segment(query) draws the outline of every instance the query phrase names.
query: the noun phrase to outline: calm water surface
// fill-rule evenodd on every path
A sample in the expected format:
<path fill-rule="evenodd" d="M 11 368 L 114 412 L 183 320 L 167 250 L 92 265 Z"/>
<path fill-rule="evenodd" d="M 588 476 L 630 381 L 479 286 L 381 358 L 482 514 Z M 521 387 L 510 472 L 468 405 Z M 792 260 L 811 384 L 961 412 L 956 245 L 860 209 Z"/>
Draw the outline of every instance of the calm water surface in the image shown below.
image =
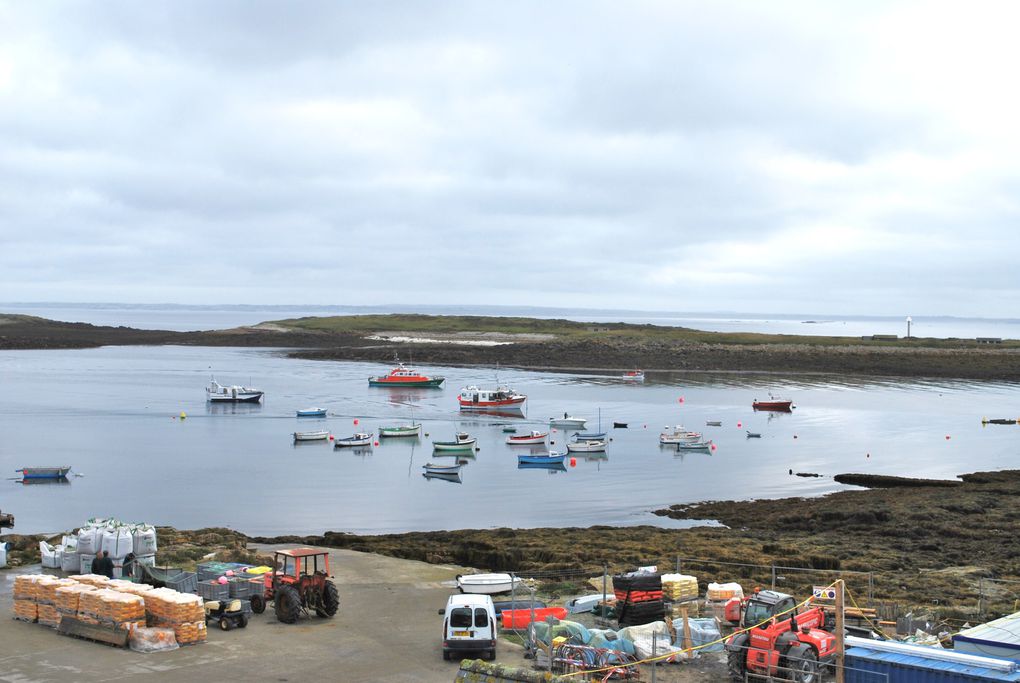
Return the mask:
<path fill-rule="evenodd" d="M 466 384 L 493 385 L 493 370 L 427 367 L 448 379 L 442 390 L 370 389 L 365 378 L 389 370 L 377 364 L 291 360 L 272 350 L 171 347 L 108 347 L 94 350 L 0 352 L 0 471 L 10 478 L 25 465 L 68 464 L 84 475 L 63 485 L 27 485 L 0 479 L 0 509 L 15 513 L 19 533 L 64 530 L 98 514 L 187 528 L 222 525 L 253 534 L 316 533 L 328 530 L 379 532 L 507 526 L 521 527 L 608 524 L 669 524 L 649 511 L 671 504 L 707 500 L 818 494 L 841 488 L 830 477 L 845 471 L 946 478 L 975 470 L 1015 467 L 1020 427 L 981 426 L 980 417 L 1014 417 L 1020 414 L 1020 387 L 1014 384 L 786 378 L 762 375 L 651 375 L 643 385 L 617 378 L 502 370 L 499 378 L 530 396 L 523 417 L 467 416 L 457 411 L 456 394 Z M 564 412 L 589 418 L 589 430 L 598 427 L 598 415 L 613 439 L 605 460 L 578 459 L 564 471 L 518 470 L 514 449 L 504 444 L 503 424 L 527 431 Z M 418 440 L 385 440 L 367 452 L 353 453 L 321 442 L 293 445 L 294 430 L 327 429 L 340 437 L 414 417 L 429 435 Z M 480 449 L 463 468 L 462 484 L 423 478 L 420 467 L 428 461 L 454 462 L 431 456 L 431 439 L 448 439 L 459 429 L 478 436 Z M 223 383 L 251 383 L 268 392 L 262 406 L 209 406 L 203 392 L 211 371 Z M 718 444 L 715 452 L 678 454 L 656 442 L 663 425 L 681 424 L 703 431 Z M 749 405 L 770 391 L 793 397 L 798 407 L 792 414 L 754 413 Z M 296 419 L 294 410 L 315 405 L 329 407 L 328 419 Z M 789 476 L 788 470 L 825 474 L 817 480 Z M 763 433 L 761 440 L 745 439 L 746 429 Z M 629 423 L 630 429 L 611 429 L 613 421 Z M 723 427 L 705 427 L 705 420 L 722 420 Z M 553 448 L 563 448 L 563 434 L 557 432 Z"/>

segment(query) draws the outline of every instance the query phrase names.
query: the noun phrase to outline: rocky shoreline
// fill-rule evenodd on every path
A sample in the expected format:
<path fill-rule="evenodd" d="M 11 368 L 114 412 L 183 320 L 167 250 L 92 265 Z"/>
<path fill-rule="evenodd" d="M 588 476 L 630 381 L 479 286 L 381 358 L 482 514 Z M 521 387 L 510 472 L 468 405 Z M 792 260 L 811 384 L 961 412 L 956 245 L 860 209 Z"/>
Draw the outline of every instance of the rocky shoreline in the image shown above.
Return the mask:
<path fill-rule="evenodd" d="M 487 570 L 550 575 L 587 572 L 596 577 L 605 566 L 612 572 L 652 564 L 674 569 L 678 557 L 702 559 L 702 563 L 686 559 L 682 570 L 700 576 L 702 582 L 732 580 L 769 586 L 771 564 L 784 569 L 779 589 L 799 595 L 809 593 L 812 585 L 843 572 L 858 597 L 871 591 L 876 602 L 895 602 L 904 608 L 937 604 L 946 613 L 969 615 L 977 608 L 980 579 L 1020 580 L 1020 539 L 1015 532 L 1020 515 L 1020 470 L 964 474 L 956 481 L 902 480 L 897 487 L 847 490 L 815 498 L 712 502 L 673 506 L 655 513 L 670 518 L 716 520 L 725 525 L 673 530 L 656 526 L 516 529 L 502 528 L 360 536 L 339 531 L 316 535 L 252 537 L 226 529 L 179 530 L 159 527 L 160 562 L 187 567 L 203 557 L 255 562 L 256 556 L 245 547 L 249 543 L 297 543 L 348 549 L 438 564 L 454 564 Z M 38 541 L 45 537 L 4 534 L 2 538 L 12 544 L 12 564 L 38 562 Z M 1011 610 L 1015 595 L 1005 590 L 993 591 L 984 585 L 985 606 L 1001 612 Z M 718 564 L 727 562 L 766 567 L 759 569 Z"/>

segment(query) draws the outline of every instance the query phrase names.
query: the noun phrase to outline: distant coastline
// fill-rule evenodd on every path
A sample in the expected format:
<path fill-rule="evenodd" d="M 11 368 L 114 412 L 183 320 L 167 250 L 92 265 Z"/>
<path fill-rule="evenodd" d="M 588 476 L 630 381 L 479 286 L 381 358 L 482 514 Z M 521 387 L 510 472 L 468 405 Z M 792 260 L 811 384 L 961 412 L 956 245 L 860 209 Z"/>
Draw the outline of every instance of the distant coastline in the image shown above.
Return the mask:
<path fill-rule="evenodd" d="M 286 348 L 293 358 L 390 362 L 396 355 L 414 358 L 417 364 L 503 366 L 539 370 L 577 370 L 620 371 L 640 367 L 652 372 L 736 371 L 745 372 L 812 373 L 1020 381 L 1020 342 L 1008 340 L 989 346 L 970 340 L 871 338 L 708 332 L 677 327 L 514 317 L 404 315 L 366 315 L 288 319 L 223 330 L 183 332 L 60 322 L 32 316 L 0 314 L 0 350 L 90 348 L 107 345 L 181 345 Z M 468 344 L 481 339 L 504 341 L 497 345 Z M 432 340 L 421 343 L 409 342 L 407 338 Z"/>

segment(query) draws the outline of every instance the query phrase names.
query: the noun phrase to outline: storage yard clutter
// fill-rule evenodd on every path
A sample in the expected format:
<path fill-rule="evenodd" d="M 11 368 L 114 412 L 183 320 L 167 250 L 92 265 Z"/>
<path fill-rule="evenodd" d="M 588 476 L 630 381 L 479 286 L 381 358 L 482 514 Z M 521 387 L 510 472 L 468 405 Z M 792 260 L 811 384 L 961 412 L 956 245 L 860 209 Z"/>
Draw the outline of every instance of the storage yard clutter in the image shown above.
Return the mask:
<path fill-rule="evenodd" d="M 680 602 L 697 599 L 699 596 L 698 582 L 695 576 L 680 574 L 662 574 L 661 579 L 663 596 L 673 602 Z"/>

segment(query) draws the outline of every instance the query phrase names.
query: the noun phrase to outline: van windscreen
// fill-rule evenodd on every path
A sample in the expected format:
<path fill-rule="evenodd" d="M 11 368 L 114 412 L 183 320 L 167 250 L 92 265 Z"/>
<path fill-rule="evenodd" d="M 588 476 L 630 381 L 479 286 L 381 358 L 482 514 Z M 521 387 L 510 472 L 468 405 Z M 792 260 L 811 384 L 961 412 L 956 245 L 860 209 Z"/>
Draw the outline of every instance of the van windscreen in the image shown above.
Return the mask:
<path fill-rule="evenodd" d="M 472 625 L 472 612 L 470 608 L 462 607 L 452 609 L 449 619 L 450 628 L 470 628 Z"/>

